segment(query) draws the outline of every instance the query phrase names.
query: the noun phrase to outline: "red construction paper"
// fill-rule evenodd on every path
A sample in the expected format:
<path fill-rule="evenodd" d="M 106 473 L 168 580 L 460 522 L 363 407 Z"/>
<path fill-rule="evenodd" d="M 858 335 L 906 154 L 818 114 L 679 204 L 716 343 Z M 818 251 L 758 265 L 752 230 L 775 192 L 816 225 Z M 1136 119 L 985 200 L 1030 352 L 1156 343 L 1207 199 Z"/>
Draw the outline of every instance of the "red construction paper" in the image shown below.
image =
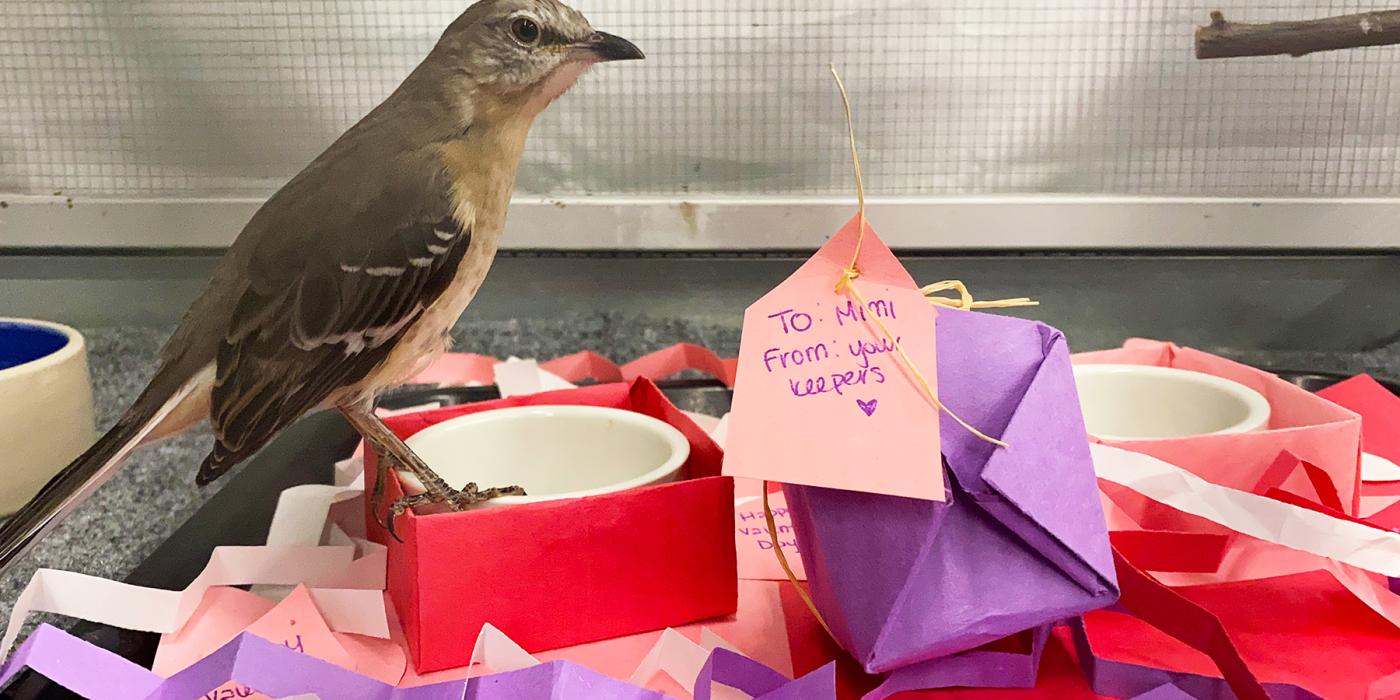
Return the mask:
<path fill-rule="evenodd" d="M 609 383 L 624 381 L 621 369 L 610 360 L 592 351 L 582 351 L 569 355 L 539 363 L 539 367 L 572 383 L 580 383 L 586 380 Z"/>
<path fill-rule="evenodd" d="M 1371 515 L 1366 520 L 1366 522 L 1375 526 L 1392 530 L 1400 530 L 1400 503 L 1397 503 Z"/>
<path fill-rule="evenodd" d="M 680 343 L 635 359 L 622 367 L 623 376 L 630 380 L 639 377 L 645 377 L 657 381 L 665 379 L 685 370 L 698 370 L 711 376 L 729 386 L 733 386 L 737 359 L 722 359 L 717 354 L 705 347 L 688 343 Z"/>
<path fill-rule="evenodd" d="M 1119 603 L 1143 621 L 1194 649 L 1205 653 L 1219 670 L 1240 700 L 1269 700 L 1269 696 L 1240 655 L 1234 642 L 1218 618 L 1175 591 L 1161 584 L 1129 562 L 1120 552 L 1115 550 L 1114 556 L 1121 593 Z"/>
<path fill-rule="evenodd" d="M 1274 493 L 1286 493 L 1339 513 L 1346 510 L 1334 482 L 1326 471 L 1315 465 L 1299 458 L 1286 450 L 1281 452 L 1251 492 L 1267 496 Z M 1306 478 L 1306 482 L 1315 496 L 1309 497 L 1282 489 L 1283 485 L 1295 471 L 1301 471 Z"/>
<path fill-rule="evenodd" d="M 1371 685 L 1393 674 L 1400 659 L 1400 631 L 1364 605 L 1332 577 L 1321 571 L 1282 577 L 1175 589 L 1182 597 L 1217 618 L 1236 645 L 1240 655 L 1260 681 L 1296 684 L 1331 700 L 1365 699 Z M 1084 617 L 1095 649 L 1101 658 L 1219 677 L 1219 671 L 1202 655 L 1132 616 L 1099 610 Z"/>
<path fill-rule="evenodd" d="M 1139 568 L 1145 571 L 1199 572 L 1204 573 L 1217 571 L 1231 539 L 1227 534 L 1153 531 L 1111 531 L 1110 540 L 1114 548 Z"/>
<path fill-rule="evenodd" d="M 560 404 L 598 405 L 632 410 L 664 420 L 682 431 L 692 446 L 683 481 L 593 497 L 430 515 L 404 514 L 396 524 L 404 543 L 392 540 L 367 516 L 369 532 L 388 547 L 388 590 L 399 613 L 415 667 L 422 673 L 457 667 L 470 661 L 471 645 L 484 622 L 491 622 L 529 651 L 544 651 L 732 614 L 737 608 L 737 577 L 733 533 L 733 482 L 719 475 L 722 453 L 707 434 L 669 402 L 650 380 L 640 379 L 632 383 L 601 385 L 446 408 L 394 417 L 385 422 L 402 438 L 450 417 L 510 406 Z M 375 456 L 366 455 L 366 493 L 373 491 Z M 386 503 L 403 493 L 396 478 L 385 485 Z"/>
<path fill-rule="evenodd" d="M 1364 450 L 1400 464 L 1400 398 L 1368 375 L 1362 374 L 1321 390 L 1317 394 L 1361 415 L 1362 421 L 1362 441 Z"/>

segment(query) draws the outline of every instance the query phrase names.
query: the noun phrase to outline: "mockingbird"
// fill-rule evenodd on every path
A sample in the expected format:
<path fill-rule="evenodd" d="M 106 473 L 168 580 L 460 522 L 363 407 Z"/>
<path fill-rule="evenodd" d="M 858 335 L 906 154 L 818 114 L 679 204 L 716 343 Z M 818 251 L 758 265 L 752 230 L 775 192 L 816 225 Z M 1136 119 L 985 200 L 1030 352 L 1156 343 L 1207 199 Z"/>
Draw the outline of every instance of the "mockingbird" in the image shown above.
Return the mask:
<path fill-rule="evenodd" d="M 517 487 L 479 489 L 474 483 L 457 490 L 443 481 L 375 416 L 372 403 L 380 391 L 406 381 L 447 347 L 448 333 L 479 288 L 496 253 L 527 132 L 537 115 L 597 62 L 644 58 L 628 40 L 595 30 L 580 13 L 554 0 L 481 0 L 452 22 L 430 53 L 390 95 L 277 192 L 251 218 L 161 352 L 158 370 L 139 397 L 104 436 L 44 488 L 58 492 L 85 483 L 49 516 L 14 518 L 0 534 L 32 540 L 107 478 L 133 449 L 183 430 L 208 416 L 216 439 L 196 478 L 202 486 L 245 459 L 310 409 L 337 408 L 380 456 L 380 485 L 391 462 L 416 474 L 428 492 L 393 504 L 392 514 L 424 501 L 443 502 L 454 508 L 521 490 Z M 382 491 L 373 495 L 377 517 Z"/>

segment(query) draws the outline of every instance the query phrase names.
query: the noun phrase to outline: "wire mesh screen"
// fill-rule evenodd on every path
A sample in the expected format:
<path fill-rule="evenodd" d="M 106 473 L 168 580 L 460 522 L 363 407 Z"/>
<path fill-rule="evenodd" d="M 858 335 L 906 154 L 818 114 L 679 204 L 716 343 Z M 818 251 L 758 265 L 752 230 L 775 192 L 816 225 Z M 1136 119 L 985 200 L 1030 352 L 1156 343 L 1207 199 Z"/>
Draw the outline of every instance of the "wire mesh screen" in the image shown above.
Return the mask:
<path fill-rule="evenodd" d="M 1233 21 L 1304 19 L 1371 9 L 1355 2 L 1121 2 L 1085 0 L 577 0 L 595 26 L 631 38 L 650 54 L 646 62 L 601 66 L 540 118 L 519 180 L 522 190 L 547 194 L 684 194 L 815 195 L 851 192 L 841 110 L 826 64 L 839 65 L 852 95 L 870 192 L 889 195 L 1043 192 L 1269 196 L 1366 196 L 1395 194 L 1400 150 L 1400 118 L 1395 101 L 1397 49 L 1381 48 L 1314 55 L 1200 62 L 1192 57 L 1192 31 L 1217 8 Z M 0 192 L 153 197 L 266 196 L 396 86 L 465 4 L 459 0 L 5 0 L 0 3 Z"/>

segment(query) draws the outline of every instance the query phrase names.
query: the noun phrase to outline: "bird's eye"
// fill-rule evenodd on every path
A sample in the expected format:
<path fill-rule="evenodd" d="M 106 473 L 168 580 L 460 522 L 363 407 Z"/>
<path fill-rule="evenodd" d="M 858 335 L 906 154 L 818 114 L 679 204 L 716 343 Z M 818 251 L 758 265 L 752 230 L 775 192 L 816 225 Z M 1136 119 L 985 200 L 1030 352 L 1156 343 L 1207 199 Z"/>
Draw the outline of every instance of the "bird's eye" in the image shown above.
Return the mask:
<path fill-rule="evenodd" d="M 532 46 L 537 44 L 541 37 L 541 33 L 539 25 L 533 20 L 525 17 L 521 17 L 514 20 L 511 25 L 511 31 L 515 39 L 525 46 Z"/>

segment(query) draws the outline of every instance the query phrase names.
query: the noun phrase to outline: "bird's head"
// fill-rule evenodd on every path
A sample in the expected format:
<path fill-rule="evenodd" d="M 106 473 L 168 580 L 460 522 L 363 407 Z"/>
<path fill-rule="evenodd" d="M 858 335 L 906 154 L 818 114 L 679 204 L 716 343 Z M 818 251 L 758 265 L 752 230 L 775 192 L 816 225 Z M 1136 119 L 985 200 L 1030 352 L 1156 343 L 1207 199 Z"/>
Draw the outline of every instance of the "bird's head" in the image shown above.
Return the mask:
<path fill-rule="evenodd" d="M 582 14 L 556 0 L 481 0 L 470 7 L 449 26 L 427 60 L 446 72 L 449 85 L 461 96 L 470 101 L 475 110 L 523 112 L 532 117 L 567 90 L 590 67 L 600 62 L 644 58 L 644 54 L 627 39 L 595 30 Z"/>

